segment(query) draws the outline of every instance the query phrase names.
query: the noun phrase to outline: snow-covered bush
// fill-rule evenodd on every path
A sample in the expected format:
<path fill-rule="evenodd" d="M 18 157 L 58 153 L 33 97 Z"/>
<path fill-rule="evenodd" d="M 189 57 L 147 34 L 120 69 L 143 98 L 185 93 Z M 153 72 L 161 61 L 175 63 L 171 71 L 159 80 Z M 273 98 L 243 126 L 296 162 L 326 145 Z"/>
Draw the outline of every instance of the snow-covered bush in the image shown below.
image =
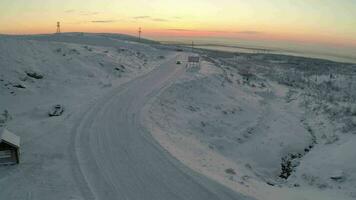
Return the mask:
<path fill-rule="evenodd" d="M 44 75 L 40 73 L 36 72 L 32 70 L 28 70 L 27 72 L 26 70 L 26 75 L 32 78 L 37 79 L 43 79 Z"/>

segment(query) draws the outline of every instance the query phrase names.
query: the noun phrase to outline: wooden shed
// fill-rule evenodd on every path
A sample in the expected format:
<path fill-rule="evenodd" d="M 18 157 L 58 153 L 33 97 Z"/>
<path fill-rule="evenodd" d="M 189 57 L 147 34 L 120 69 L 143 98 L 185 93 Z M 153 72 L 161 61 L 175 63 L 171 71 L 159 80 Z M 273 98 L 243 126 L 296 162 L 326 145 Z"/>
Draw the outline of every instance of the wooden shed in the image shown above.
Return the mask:
<path fill-rule="evenodd" d="M 19 159 L 20 141 L 20 137 L 19 137 L 11 132 L 4 128 L 0 128 L 0 165 L 8 165 L 19 164 Z"/>

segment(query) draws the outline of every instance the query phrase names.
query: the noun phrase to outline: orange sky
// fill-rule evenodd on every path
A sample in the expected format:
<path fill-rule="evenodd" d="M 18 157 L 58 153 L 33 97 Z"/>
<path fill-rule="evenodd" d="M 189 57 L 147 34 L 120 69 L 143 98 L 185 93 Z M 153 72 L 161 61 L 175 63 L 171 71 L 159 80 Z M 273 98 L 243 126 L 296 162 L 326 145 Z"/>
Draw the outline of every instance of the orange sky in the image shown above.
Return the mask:
<path fill-rule="evenodd" d="M 322 43 L 336 45 L 356 46 L 356 0 L 301 0 L 297 1 L 275 0 L 192 0 L 184 0 L 96 0 L 0 0 L 0 33 L 11 34 L 50 33 L 55 32 L 55 21 L 61 21 L 63 32 L 110 32 L 136 34 L 138 27 L 142 27 L 144 36 L 158 38 L 183 36 L 210 37 L 221 37 L 254 40 L 277 40 L 303 42 Z"/>

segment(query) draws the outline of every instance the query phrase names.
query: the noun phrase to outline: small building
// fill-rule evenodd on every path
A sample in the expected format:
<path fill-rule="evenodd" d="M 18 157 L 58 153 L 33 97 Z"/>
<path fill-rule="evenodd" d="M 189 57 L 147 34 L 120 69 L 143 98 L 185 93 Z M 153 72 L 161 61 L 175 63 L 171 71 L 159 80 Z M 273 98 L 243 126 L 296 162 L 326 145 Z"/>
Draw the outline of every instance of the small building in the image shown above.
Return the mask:
<path fill-rule="evenodd" d="M 199 63 L 200 61 L 200 57 L 198 56 L 189 56 L 188 58 L 188 62 L 191 63 Z"/>
<path fill-rule="evenodd" d="M 200 64 L 200 57 L 198 56 L 189 56 L 188 58 L 188 62 L 187 67 L 192 67 L 201 65 Z"/>
<path fill-rule="evenodd" d="M 11 132 L 4 128 L 0 128 L 0 165 L 8 165 L 19 164 L 19 157 L 20 141 L 20 137 L 19 137 Z"/>

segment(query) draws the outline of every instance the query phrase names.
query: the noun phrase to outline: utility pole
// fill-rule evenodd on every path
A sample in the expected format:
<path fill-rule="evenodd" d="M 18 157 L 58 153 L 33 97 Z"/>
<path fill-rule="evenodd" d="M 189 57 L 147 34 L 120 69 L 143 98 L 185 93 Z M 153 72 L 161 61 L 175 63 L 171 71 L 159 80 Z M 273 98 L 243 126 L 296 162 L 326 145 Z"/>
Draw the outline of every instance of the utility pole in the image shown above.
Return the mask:
<path fill-rule="evenodd" d="M 139 32 L 138 30 L 139 38 L 139 42 L 141 40 L 141 36 L 142 30 L 140 26 L 139 28 Z"/>
<path fill-rule="evenodd" d="M 57 22 L 57 28 L 56 32 L 57 34 L 61 33 L 60 26 L 60 22 Z"/>
<path fill-rule="evenodd" d="M 192 42 L 192 46 L 191 44 L 192 48 L 192 50 L 191 48 L 193 54 L 194 42 L 193 40 Z"/>

